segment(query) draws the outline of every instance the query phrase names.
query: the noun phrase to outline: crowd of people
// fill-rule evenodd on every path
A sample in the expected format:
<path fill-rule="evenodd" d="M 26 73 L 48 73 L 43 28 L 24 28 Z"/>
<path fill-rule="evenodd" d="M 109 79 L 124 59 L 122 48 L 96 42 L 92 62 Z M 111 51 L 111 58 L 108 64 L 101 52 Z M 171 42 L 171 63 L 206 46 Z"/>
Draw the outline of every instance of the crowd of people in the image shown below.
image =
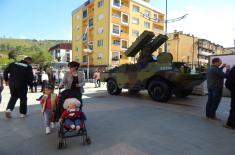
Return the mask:
<path fill-rule="evenodd" d="M 69 70 L 64 75 L 60 75 L 50 80 L 50 77 L 44 70 L 41 75 L 42 89 L 43 95 L 39 98 L 42 108 L 46 133 L 47 135 L 51 132 L 50 128 L 54 128 L 54 124 L 56 121 L 55 113 L 58 112 L 57 108 L 58 96 L 53 92 L 55 87 L 55 83 L 58 83 L 58 89 L 66 89 L 61 93 L 60 100 L 64 102 L 63 108 L 64 106 L 65 111 L 60 111 L 60 113 L 63 113 L 59 120 L 64 120 L 67 114 L 69 119 L 65 121 L 72 129 L 80 130 L 79 121 L 75 116 L 79 117 L 79 113 L 77 109 L 83 105 L 82 98 L 82 94 L 84 93 L 85 77 L 84 72 L 79 71 L 80 63 L 73 61 L 68 64 Z M 0 103 L 1 101 L 1 93 L 3 89 L 3 78 L 6 85 L 9 86 L 11 96 L 8 103 L 6 110 L 6 117 L 10 118 L 12 117 L 11 113 L 14 109 L 17 100 L 20 99 L 20 117 L 26 117 L 27 113 L 27 98 L 28 86 L 30 86 L 32 92 L 33 86 L 35 89 L 35 93 L 37 90 L 37 86 L 39 77 L 33 71 L 31 66 L 32 58 L 26 57 L 25 59 L 19 62 L 15 62 L 8 65 L 8 66 L 4 71 L 4 78 L 0 76 Z M 229 116 L 227 122 L 223 127 L 235 129 L 235 66 L 231 70 L 229 65 L 223 64 L 219 58 L 215 58 L 212 60 L 212 64 L 209 68 L 207 72 L 208 99 L 206 105 L 206 117 L 210 120 L 218 120 L 220 119 L 216 116 L 216 112 L 222 97 L 223 90 L 224 84 L 224 79 L 226 79 L 225 86 L 230 90 L 231 94 L 231 107 Z M 94 73 L 93 78 L 95 82 L 95 88 L 100 87 L 100 71 L 98 70 Z M 70 115 L 71 111 L 75 112 Z M 226 72 L 222 71 L 226 68 Z M 75 120 L 77 121 L 71 121 L 71 119 Z"/>

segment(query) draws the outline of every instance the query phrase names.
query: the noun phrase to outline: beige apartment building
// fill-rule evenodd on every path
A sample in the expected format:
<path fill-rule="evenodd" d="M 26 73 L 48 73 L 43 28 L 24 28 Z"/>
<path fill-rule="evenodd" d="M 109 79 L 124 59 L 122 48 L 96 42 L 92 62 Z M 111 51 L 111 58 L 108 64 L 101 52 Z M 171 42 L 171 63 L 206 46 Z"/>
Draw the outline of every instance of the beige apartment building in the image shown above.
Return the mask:
<path fill-rule="evenodd" d="M 201 39 L 193 35 L 187 34 L 185 34 L 181 31 L 176 31 L 173 33 L 171 33 L 167 36 L 169 36 L 168 45 L 168 51 L 172 53 L 174 62 L 175 61 L 186 62 L 193 65 L 207 65 L 208 63 L 208 57 L 211 55 L 216 55 L 223 54 L 224 52 L 224 47 L 218 44 L 213 43 L 210 41 L 205 39 Z"/>

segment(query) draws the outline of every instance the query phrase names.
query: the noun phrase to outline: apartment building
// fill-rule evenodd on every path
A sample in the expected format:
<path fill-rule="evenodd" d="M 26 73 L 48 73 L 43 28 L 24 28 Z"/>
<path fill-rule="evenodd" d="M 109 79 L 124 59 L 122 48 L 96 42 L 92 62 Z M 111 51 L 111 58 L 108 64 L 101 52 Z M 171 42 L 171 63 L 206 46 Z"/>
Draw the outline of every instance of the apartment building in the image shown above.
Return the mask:
<path fill-rule="evenodd" d="M 96 68 L 102 66 L 113 67 L 122 64 L 126 63 L 130 63 L 134 61 L 134 59 L 127 58 L 124 53 L 126 50 L 144 30 L 149 30 L 154 32 L 157 34 L 163 33 L 164 29 L 164 14 L 160 11 L 149 4 L 149 0 L 89 0 L 76 9 L 72 13 L 72 53 L 73 60 L 78 60 L 84 68 L 89 62 L 90 68 Z M 158 50 L 163 52 L 163 47 Z"/>
<path fill-rule="evenodd" d="M 224 47 L 218 44 L 213 43 L 210 41 L 205 39 L 201 39 L 192 35 L 188 34 L 184 34 L 182 31 L 176 31 L 174 32 L 169 34 L 168 47 L 168 51 L 172 53 L 173 57 L 173 61 L 187 62 L 187 63 L 195 65 L 207 65 L 209 56 L 223 54 L 224 50 Z"/>

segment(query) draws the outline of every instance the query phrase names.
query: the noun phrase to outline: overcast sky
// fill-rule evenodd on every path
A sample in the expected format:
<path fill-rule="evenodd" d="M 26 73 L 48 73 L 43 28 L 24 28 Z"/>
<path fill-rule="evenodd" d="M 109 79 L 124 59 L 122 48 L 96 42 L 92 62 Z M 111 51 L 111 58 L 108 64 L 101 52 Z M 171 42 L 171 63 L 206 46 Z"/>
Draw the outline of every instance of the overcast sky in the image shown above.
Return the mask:
<path fill-rule="evenodd" d="M 19 38 L 42 39 L 52 39 L 61 40 L 71 39 L 72 34 L 71 33 L 72 25 L 71 12 L 86 0 L 0 0 L 0 37 L 7 36 L 5 37 Z M 187 18 L 177 22 L 168 24 L 168 32 L 172 32 L 175 30 L 183 31 L 189 34 L 193 34 L 198 37 L 207 39 L 218 44 L 220 44 L 226 47 L 230 47 L 234 46 L 235 32 L 235 0 L 168 0 L 168 19 L 176 18 L 186 14 L 188 14 Z M 165 12 L 165 4 L 166 0 L 152 0 L 151 3 L 154 7 L 159 9 Z"/>

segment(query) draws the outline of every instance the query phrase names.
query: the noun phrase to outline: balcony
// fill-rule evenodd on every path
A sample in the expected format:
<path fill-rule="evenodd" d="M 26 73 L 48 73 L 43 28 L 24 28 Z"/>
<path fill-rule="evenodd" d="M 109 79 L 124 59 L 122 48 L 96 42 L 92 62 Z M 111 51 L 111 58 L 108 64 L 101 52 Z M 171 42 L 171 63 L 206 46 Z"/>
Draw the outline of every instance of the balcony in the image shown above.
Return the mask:
<path fill-rule="evenodd" d="M 121 12 L 128 14 L 129 14 L 129 7 L 128 7 L 124 5 L 122 5 L 120 11 L 121 9 Z"/>
<path fill-rule="evenodd" d="M 121 18 L 117 18 L 113 17 L 112 19 L 112 23 L 120 24 L 121 22 Z"/>
<path fill-rule="evenodd" d="M 129 39 L 129 34 L 124 32 L 121 32 L 121 38 L 127 40 Z"/>

